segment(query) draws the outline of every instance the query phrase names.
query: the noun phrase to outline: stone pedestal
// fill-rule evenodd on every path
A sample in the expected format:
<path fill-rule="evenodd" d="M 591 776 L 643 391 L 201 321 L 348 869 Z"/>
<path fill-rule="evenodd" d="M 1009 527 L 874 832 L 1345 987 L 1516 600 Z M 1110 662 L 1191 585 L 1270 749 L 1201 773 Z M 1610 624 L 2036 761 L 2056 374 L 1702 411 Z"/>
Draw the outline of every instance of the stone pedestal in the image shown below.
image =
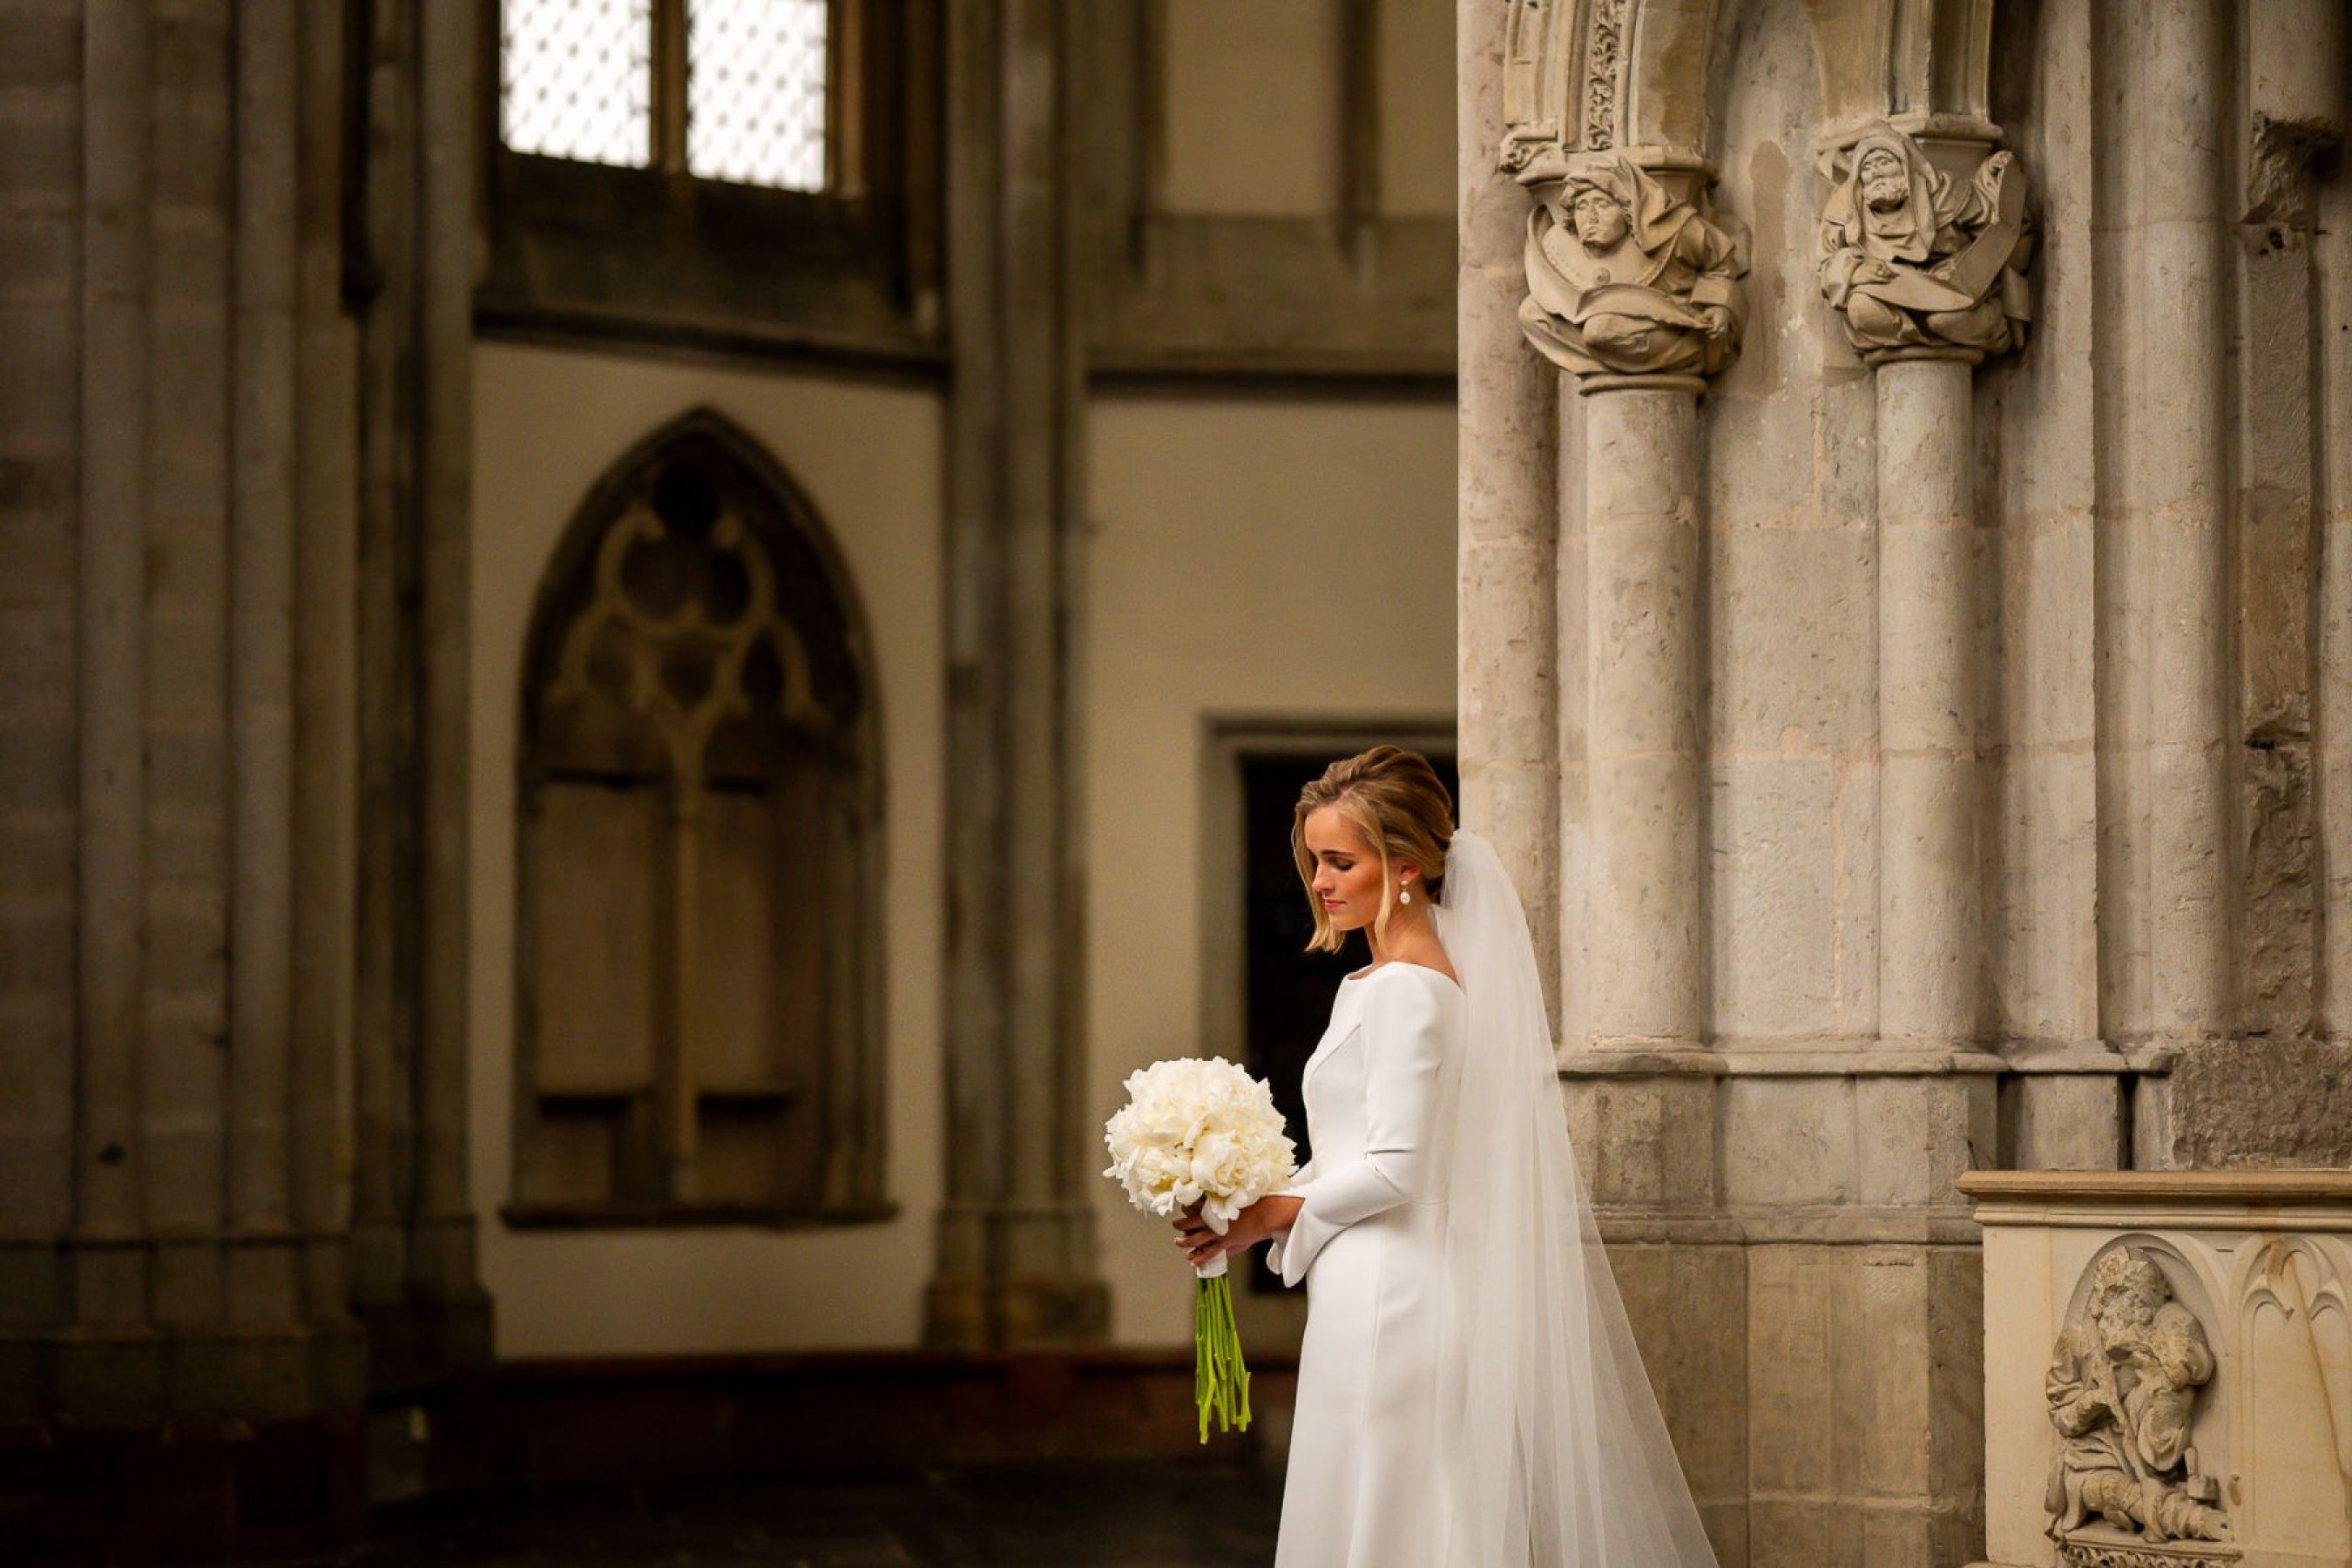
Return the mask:
<path fill-rule="evenodd" d="M 1994 1568 L 2242 1563 L 2246 1568 L 2340 1568 L 2352 1563 L 2352 1171 L 2227 1173 L 1975 1173 L 1960 1179 L 1984 1230 L 1986 1474 L 1989 1556 Z M 2177 1491 L 2227 1519 L 2224 1540 L 2172 1539 L 2094 1517 L 2052 1539 L 2053 1504 L 2100 1469 L 2101 1415 L 2088 1420 L 2075 1375 L 2095 1348 L 2115 1370 L 2103 1373 L 2138 1441 L 2108 1451 L 2139 1469 L 2135 1494 Z M 2132 1254 L 2154 1267 L 2168 1298 L 2144 1330 L 2094 1323 L 2087 1306 L 2098 1282 L 2133 1268 Z M 2157 1353 L 2128 1353 L 2144 1338 Z"/>

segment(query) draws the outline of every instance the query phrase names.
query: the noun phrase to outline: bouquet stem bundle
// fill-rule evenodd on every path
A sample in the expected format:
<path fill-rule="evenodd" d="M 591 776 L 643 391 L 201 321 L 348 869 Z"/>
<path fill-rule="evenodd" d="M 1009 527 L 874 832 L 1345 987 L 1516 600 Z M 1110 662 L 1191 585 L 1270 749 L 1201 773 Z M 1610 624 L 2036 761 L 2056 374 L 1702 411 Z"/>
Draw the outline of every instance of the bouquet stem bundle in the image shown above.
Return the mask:
<path fill-rule="evenodd" d="M 1196 1216 L 1222 1237 L 1252 1205 L 1296 1177 L 1295 1151 L 1266 1083 L 1223 1058 L 1179 1058 L 1158 1061 L 1128 1076 L 1129 1102 L 1107 1120 L 1104 1137 L 1112 1163 L 1102 1173 L 1122 1184 L 1135 1208 L 1182 1225 L 1182 1216 Z M 1196 1386 L 1200 1439 L 1205 1445 L 1213 1415 L 1224 1431 L 1249 1426 L 1248 1378 L 1235 1322 L 1227 1253 L 1195 1269 Z M 1196 1250 L 1202 1237 L 1195 1230 L 1187 1240 Z"/>
<path fill-rule="evenodd" d="M 1230 1276 L 1221 1270 L 1215 1277 L 1197 1279 L 1195 1306 L 1196 1392 L 1201 1443 L 1206 1444 L 1213 1413 L 1217 1417 L 1220 1431 L 1248 1428 L 1250 1415 L 1248 1392 L 1249 1373 L 1245 1368 L 1233 1307 Z"/>

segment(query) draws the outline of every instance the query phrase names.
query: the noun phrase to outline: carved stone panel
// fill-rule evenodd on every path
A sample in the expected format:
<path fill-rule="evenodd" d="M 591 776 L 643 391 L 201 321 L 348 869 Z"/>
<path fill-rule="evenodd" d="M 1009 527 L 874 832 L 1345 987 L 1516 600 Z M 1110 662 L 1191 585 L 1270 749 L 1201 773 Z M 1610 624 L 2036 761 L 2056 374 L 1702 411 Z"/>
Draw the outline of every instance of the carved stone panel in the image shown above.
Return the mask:
<path fill-rule="evenodd" d="M 1959 1178 L 1984 1230 L 1987 1558 L 2000 1568 L 2220 1568 L 2238 1563 L 2335 1568 L 2352 1562 L 2352 1171 L 2263 1172 L 1976 1172 Z"/>
<path fill-rule="evenodd" d="M 2197 1399 L 2216 1373 L 2216 1359 L 2205 1324 L 2179 1300 L 2148 1250 L 2127 1243 L 2105 1252 L 2093 1267 L 2084 1304 L 2057 1338 L 2044 1387 L 2051 1420 L 2061 1439 L 2043 1500 L 2063 1558 L 2085 1526 L 2102 1524 L 2152 1543 L 2179 1540 L 2225 1541 L 2231 1535 L 2215 1477 L 2200 1467 L 2194 1429 Z"/>

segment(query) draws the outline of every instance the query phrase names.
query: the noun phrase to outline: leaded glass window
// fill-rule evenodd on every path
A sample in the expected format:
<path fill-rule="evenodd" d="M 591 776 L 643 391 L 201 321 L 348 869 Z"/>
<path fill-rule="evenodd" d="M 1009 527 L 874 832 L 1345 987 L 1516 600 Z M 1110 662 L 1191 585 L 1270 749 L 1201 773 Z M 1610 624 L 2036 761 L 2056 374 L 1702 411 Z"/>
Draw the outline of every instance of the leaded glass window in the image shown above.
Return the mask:
<path fill-rule="evenodd" d="M 698 178 L 811 193 L 826 187 L 831 0 L 503 0 L 501 30 L 501 140 L 512 151 L 584 162 L 658 169 Z"/>
<path fill-rule="evenodd" d="M 646 166 L 652 156 L 652 0 L 504 0 L 501 35 L 501 137 L 514 151 L 606 164 Z"/>
<path fill-rule="evenodd" d="M 827 0 L 694 0 L 688 7 L 688 169 L 697 176 L 805 191 L 823 189 L 825 171 Z"/>

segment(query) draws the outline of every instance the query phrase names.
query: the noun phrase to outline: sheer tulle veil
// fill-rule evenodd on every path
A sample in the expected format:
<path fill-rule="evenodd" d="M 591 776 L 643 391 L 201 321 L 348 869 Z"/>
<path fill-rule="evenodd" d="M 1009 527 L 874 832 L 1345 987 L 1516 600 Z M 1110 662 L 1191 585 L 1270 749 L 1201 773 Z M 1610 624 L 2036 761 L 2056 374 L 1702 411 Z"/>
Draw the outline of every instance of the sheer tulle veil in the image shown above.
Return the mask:
<path fill-rule="evenodd" d="M 1453 837 L 1433 918 L 1467 1001 L 1465 1041 L 1444 1150 L 1444 1332 L 1437 1416 L 1451 1500 L 1442 1568 L 1712 1568 L 1716 1562 L 1634 1344 L 1569 1140 L 1535 955 L 1520 900 L 1495 849 L 1481 835 L 1460 829 Z"/>

